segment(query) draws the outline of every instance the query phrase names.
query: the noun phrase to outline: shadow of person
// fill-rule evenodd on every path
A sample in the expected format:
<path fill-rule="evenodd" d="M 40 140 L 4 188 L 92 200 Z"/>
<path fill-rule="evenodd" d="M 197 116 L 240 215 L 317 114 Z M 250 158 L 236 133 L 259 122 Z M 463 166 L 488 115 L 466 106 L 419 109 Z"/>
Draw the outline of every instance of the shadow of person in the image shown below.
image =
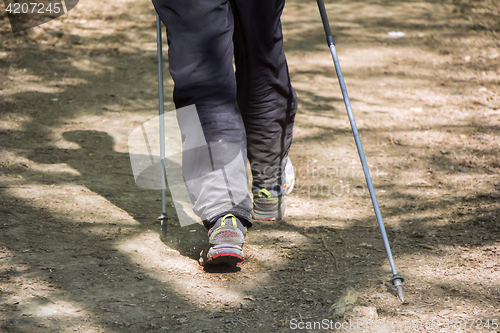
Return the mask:
<path fill-rule="evenodd" d="M 241 267 L 239 266 L 232 265 L 228 264 L 219 264 L 217 265 L 212 265 L 204 266 L 203 268 L 205 273 L 236 273 L 241 271 Z"/>
<path fill-rule="evenodd" d="M 160 233 L 161 229 L 160 224 L 157 219 L 161 212 L 161 201 L 160 190 L 143 189 L 136 185 L 131 167 L 128 153 L 118 152 L 114 149 L 115 142 L 112 136 L 105 132 L 90 130 L 77 130 L 63 133 L 63 138 L 78 145 L 78 149 L 67 149 L 50 147 L 44 150 L 34 150 L 28 158 L 38 163 L 51 164 L 64 163 L 80 173 L 77 177 L 64 174 L 54 175 L 53 179 L 59 183 L 74 183 L 84 186 L 93 192 L 105 198 L 112 204 L 128 213 L 133 219 L 139 222 L 141 230 L 151 229 Z M 185 228 L 180 227 L 179 223 L 168 188 L 167 189 L 167 214 L 169 218 L 167 235 L 166 239 L 161 239 L 165 244 L 178 251 L 182 255 L 197 261 L 201 250 L 206 243 L 207 233 L 206 229 L 200 224 L 191 225 Z"/>

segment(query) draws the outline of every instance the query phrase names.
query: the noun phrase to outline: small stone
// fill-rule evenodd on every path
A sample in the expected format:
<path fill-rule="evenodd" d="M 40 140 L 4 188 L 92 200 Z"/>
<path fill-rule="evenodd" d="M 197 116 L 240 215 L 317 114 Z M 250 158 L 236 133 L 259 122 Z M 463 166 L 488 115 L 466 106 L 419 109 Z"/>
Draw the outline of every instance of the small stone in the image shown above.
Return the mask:
<path fill-rule="evenodd" d="M 452 311 L 446 309 L 441 311 L 436 315 L 440 316 L 444 316 L 450 314 L 451 312 Z"/>
<path fill-rule="evenodd" d="M 358 306 L 360 305 L 353 307 L 349 314 L 351 314 L 355 317 L 366 317 L 372 319 L 377 319 L 378 317 L 377 311 L 376 307 L 372 306 Z"/>
<path fill-rule="evenodd" d="M 485 264 L 486 268 L 492 268 L 496 266 L 496 263 L 494 262 L 488 262 Z"/>
<path fill-rule="evenodd" d="M 349 286 L 343 292 L 336 302 L 332 305 L 328 311 L 329 313 L 333 313 L 334 316 L 338 316 L 340 317 L 344 315 L 348 311 L 352 309 L 359 301 L 359 295 L 353 287 Z"/>

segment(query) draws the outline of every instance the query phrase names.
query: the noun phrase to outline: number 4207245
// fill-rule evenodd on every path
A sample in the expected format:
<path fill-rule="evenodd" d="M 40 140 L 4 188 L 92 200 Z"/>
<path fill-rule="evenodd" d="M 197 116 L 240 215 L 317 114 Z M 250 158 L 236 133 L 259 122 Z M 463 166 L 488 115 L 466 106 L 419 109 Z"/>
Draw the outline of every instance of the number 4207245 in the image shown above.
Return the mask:
<path fill-rule="evenodd" d="M 61 12 L 62 8 L 61 3 L 50 3 L 46 4 L 42 3 L 11 3 L 6 7 L 6 12 L 13 14 L 37 14 L 54 13 L 56 14 Z"/>

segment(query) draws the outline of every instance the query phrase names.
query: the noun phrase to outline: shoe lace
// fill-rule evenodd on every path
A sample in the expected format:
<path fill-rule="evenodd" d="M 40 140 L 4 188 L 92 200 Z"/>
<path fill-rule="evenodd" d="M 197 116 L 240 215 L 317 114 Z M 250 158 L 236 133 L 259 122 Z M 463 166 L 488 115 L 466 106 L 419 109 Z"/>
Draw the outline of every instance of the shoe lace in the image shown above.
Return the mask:
<path fill-rule="evenodd" d="M 270 199 L 272 197 L 270 192 L 266 189 L 261 189 L 258 194 L 259 199 L 260 198 L 263 198 L 265 195 L 265 198 Z"/>
<path fill-rule="evenodd" d="M 231 217 L 231 221 L 233 226 L 236 227 L 237 227 L 237 222 L 236 217 L 232 214 L 228 214 L 224 216 L 221 221 L 221 226 L 225 226 L 226 224 L 226 218 Z"/>

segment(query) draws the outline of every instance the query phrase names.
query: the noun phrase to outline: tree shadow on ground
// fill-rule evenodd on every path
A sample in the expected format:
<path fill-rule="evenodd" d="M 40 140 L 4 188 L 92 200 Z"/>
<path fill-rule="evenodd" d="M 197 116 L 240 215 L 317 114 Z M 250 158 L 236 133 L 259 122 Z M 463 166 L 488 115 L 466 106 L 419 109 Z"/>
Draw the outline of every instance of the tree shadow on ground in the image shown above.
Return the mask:
<path fill-rule="evenodd" d="M 240 272 L 248 277 L 230 277 L 212 274 L 214 280 L 230 279 L 220 284 L 237 295 L 243 288 L 235 279 L 241 279 L 249 298 L 236 305 L 231 303 L 221 310 L 206 296 L 200 300 L 188 297 L 191 293 L 175 281 L 189 281 L 190 275 L 203 274 L 201 270 L 188 273 L 181 268 L 183 264 L 195 262 L 206 237 L 204 227 L 181 228 L 172 220 L 166 242 L 169 249 L 178 250 L 181 258 L 170 267 L 160 266 L 172 253 L 160 253 L 166 257 L 152 259 L 165 279 L 131 257 L 130 252 L 117 250 L 118 244 L 144 234 L 150 229 L 158 234 L 159 192 L 142 190 L 135 186 L 127 154 L 113 149 L 113 139 L 108 133 L 88 130 L 66 132 L 64 140 L 80 145 L 75 149 L 58 148 L 52 131 L 84 115 L 108 115 L 120 110 L 111 109 L 117 105 L 131 113 L 145 113 L 154 98 L 153 85 L 139 98 L 130 99 L 126 96 L 142 82 L 153 81 L 155 73 L 154 52 L 121 53 L 117 56 L 103 48 L 87 54 L 81 50 L 48 50 L 38 44 L 16 49 L 16 64 L 27 67 L 36 78 L 32 81 L 52 88 L 51 92 L 31 92 L 13 93 L 0 102 L 2 116 L 11 114 L 23 117 L 20 128 L 0 131 L 2 147 L 35 163 L 49 165 L 64 164 L 77 171 L 79 175 L 31 170 L 19 164 L 4 164 L 1 171 L 6 177 L 22 176 L 25 181 L 22 186 L 55 185 L 81 185 L 126 212 L 137 224 L 126 226 L 127 232 L 118 233 L 117 221 L 106 221 L 98 226 L 87 221 L 75 223 L 73 212 L 44 209 L 36 205 L 37 193 L 27 200 L 14 194 L 15 187 L 1 189 L 2 204 L 1 219 L 2 269 L 0 280 L 10 290 L 24 288 L 21 296 L 2 305 L 2 328 L 8 331 L 32 332 L 34 328 L 47 331 L 67 330 L 69 326 L 85 325 L 90 319 L 93 329 L 114 332 L 132 332 L 163 329 L 181 332 L 201 330 L 254 331 L 262 322 L 269 326 L 261 331 L 287 330 L 282 320 L 302 315 L 317 319 L 347 285 L 375 293 L 381 282 L 391 277 L 374 217 L 365 217 L 352 221 L 325 214 L 313 222 L 307 214 L 297 214 L 282 223 L 256 224 L 250 231 L 248 247 L 251 256 Z M 493 283 L 482 293 L 458 280 L 448 283 L 435 280 L 416 281 L 421 278 L 406 261 L 425 252 L 441 258 L 451 256 L 449 247 L 472 248 L 495 245 L 499 235 L 497 197 L 494 193 L 477 191 L 465 196 L 427 200 L 423 194 L 409 193 L 407 188 L 401 186 L 380 200 L 386 202 L 382 215 L 402 220 L 401 229 L 389 228 L 389 238 L 402 275 L 407 277 L 406 291 L 411 294 L 415 286 L 428 288 L 420 296 L 409 299 L 425 307 L 424 300 L 432 295 L 429 290 L 442 290 L 442 296 L 451 296 L 480 307 L 482 302 L 498 307 L 498 299 L 492 296 L 498 284 Z M 332 133 L 339 141 L 349 134 L 349 129 L 334 129 L 324 126 L 320 135 L 300 139 L 297 143 L 329 142 Z M 463 167 L 461 162 L 446 156 L 433 160 L 422 154 L 416 158 L 427 167 L 445 171 L 445 166 Z M 73 309 L 70 316 L 60 315 L 52 322 L 36 315 L 63 305 Z M 455 222 L 432 225 L 434 218 L 431 214 L 438 207 L 446 207 L 451 212 L 440 216 Z M 340 98 L 307 95 L 305 90 L 298 93 L 325 106 L 340 102 Z M 152 34 L 146 32 L 153 24 L 135 27 L 136 38 L 151 40 Z M 74 100 L 82 90 L 93 92 L 84 103 L 75 105 Z M 81 69 L 70 61 L 74 57 L 89 61 L 89 70 Z M 265 261 L 259 252 L 268 249 L 279 263 Z M 499 128 L 470 125 L 472 130 L 496 133 Z M 56 73 L 78 81 L 62 84 L 53 78 Z M 132 59 L 144 60 L 135 68 L 122 68 Z M 321 27 L 310 30 L 317 33 L 317 43 L 324 43 Z M 220 283 L 206 278 L 203 283 L 208 290 Z M 90 41 L 69 39 L 67 44 L 77 46 Z M 425 148 L 400 146 L 397 156 L 403 156 L 409 148 Z M 384 26 L 380 20 L 367 20 L 368 26 Z M 376 134 L 374 130 L 362 130 L 370 141 Z M 141 77 L 131 89 L 130 75 Z M 471 203 L 485 207 L 469 211 L 467 207 Z M 31 66 L 34 56 L 44 66 Z M 298 41 L 312 47 L 316 44 L 304 39 Z M 436 304 L 431 311 L 443 309 L 445 304 Z M 472 173 L 483 174 L 485 169 L 471 169 Z M 2 291 L 2 299 L 7 299 L 11 291 Z M 398 126 L 390 130 L 396 133 L 405 129 Z M 368 302 L 372 297 L 362 294 L 363 301 Z M 422 217 L 413 217 L 412 213 L 428 214 Z M 389 22 L 383 27 L 392 28 L 395 22 Z M 333 199 L 318 197 L 313 200 L 324 201 Z M 102 181 L 119 185 L 111 188 Z M 483 153 L 494 156 L 495 149 Z M 294 244 L 289 236 L 302 241 Z M 308 108 L 313 109 L 313 104 L 303 103 Z M 115 230 L 111 237 L 105 230 Z M 369 205 L 367 195 L 361 198 Z M 110 41 L 109 37 L 103 37 L 102 42 Z M 467 264 L 465 257 L 459 264 Z M 331 204 L 340 204 L 338 198 Z"/>

